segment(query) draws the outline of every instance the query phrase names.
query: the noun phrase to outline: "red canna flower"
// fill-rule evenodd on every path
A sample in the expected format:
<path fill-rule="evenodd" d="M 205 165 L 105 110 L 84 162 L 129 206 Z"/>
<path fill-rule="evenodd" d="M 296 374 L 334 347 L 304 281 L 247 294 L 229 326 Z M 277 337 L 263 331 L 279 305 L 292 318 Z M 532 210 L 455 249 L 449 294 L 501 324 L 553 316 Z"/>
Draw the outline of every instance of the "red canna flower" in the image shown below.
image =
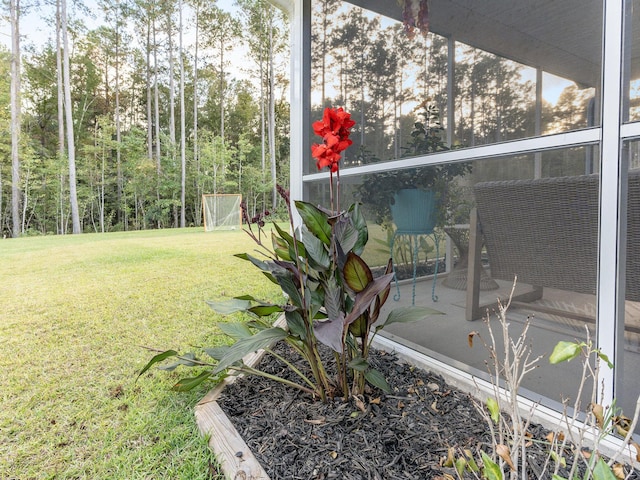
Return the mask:
<path fill-rule="evenodd" d="M 349 138 L 350 134 L 350 130 L 356 122 L 350 118 L 350 114 L 346 112 L 341 108 L 334 109 L 327 107 L 324 111 L 323 119 L 313 123 L 313 128 L 315 133 L 323 138 L 323 144 L 312 144 L 312 155 L 317 161 L 317 166 L 319 170 L 325 167 L 330 167 L 331 172 L 336 172 L 339 168 L 340 153 L 350 146 L 353 142 Z"/>
<path fill-rule="evenodd" d="M 317 168 L 320 170 L 325 167 L 330 167 L 330 172 L 336 172 L 339 168 L 339 161 L 341 157 L 340 153 L 324 144 L 314 144 L 312 147 L 312 155 L 316 160 Z"/>

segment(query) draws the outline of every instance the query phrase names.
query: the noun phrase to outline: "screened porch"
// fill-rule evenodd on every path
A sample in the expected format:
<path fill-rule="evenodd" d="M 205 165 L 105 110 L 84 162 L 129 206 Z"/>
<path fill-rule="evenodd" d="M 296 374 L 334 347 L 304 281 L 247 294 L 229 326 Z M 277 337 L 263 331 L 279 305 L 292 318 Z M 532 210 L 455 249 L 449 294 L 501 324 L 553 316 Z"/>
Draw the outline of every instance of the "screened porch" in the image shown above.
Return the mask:
<path fill-rule="evenodd" d="M 306 152 L 313 139 L 310 123 L 320 117 L 324 106 L 343 106 L 357 123 L 340 170 L 341 203 L 362 202 L 371 230 L 366 255 L 368 262 L 382 266 L 391 255 L 399 284 L 389 308 L 405 304 L 428 305 L 442 312 L 416 324 L 394 326 L 385 335 L 473 375 L 484 371 L 487 353 L 477 341 L 471 349 L 466 335 L 485 328 L 481 319 L 494 310 L 496 298 L 507 299 L 517 275 L 515 294 L 508 315 L 515 335 L 529 317 L 531 324 L 529 337 L 535 353 L 548 355 L 559 340 L 585 338 L 586 330 L 615 363 L 614 371 L 604 373 L 603 401 L 615 397 L 623 410 L 632 412 L 640 387 L 636 368 L 640 363 L 640 145 L 640 92 L 639 87 L 640 1 L 582 0 L 434 0 L 428 3 L 428 28 L 407 28 L 406 14 L 398 2 L 314 0 L 300 3 L 303 20 L 297 26 L 302 55 L 294 61 L 294 86 L 301 96 L 293 121 L 299 114 L 301 139 L 291 145 L 306 161 L 292 165 L 292 193 L 323 205 L 330 194 L 326 173 L 318 173 Z M 575 394 L 578 380 L 576 363 L 552 366 L 544 359 L 524 383 L 530 397 L 552 405 Z"/>

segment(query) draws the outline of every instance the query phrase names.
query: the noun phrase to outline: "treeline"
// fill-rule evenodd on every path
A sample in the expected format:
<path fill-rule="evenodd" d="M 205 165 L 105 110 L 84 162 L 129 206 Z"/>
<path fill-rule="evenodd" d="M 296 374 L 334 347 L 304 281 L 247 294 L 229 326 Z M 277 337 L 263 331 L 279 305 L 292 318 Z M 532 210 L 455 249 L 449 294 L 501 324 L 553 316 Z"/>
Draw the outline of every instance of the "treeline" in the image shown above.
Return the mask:
<path fill-rule="evenodd" d="M 81 20 L 84 16 L 66 14 L 66 0 L 57 0 L 52 7 L 41 7 L 52 35 L 45 45 L 13 46 L 13 52 L 2 52 L 0 94 L 11 107 L 0 112 L 1 128 L 7 132 L 0 139 L 0 229 L 7 235 L 80 231 L 106 231 L 200 225 L 202 193 L 242 193 L 252 215 L 263 210 L 279 211 L 276 183 L 288 185 L 289 133 L 287 19 L 265 0 L 235 0 L 235 13 L 224 12 L 215 2 L 200 0 L 97 0 L 96 19 L 101 26 L 90 30 Z M 595 91 L 570 84 L 554 105 L 543 101 L 540 111 L 536 111 L 535 69 L 456 42 L 454 88 L 448 88 L 448 40 L 435 34 L 409 39 L 400 24 L 337 0 L 312 1 L 312 120 L 319 119 L 324 105 L 343 106 L 357 122 L 351 137 L 355 144 L 345 152 L 344 167 L 415 155 L 413 135 L 426 110 L 439 115 L 437 142 L 443 148 L 462 148 L 589 126 L 588 105 Z M 564 152 L 563 168 L 552 153 L 543 157 L 543 174 L 556 175 L 570 163 L 584 169 L 584 152 Z M 10 92 L 17 76 L 7 75 L 21 57 L 19 103 Z M 452 118 L 447 110 L 449 93 L 454 92 Z M 15 105 L 22 106 L 22 115 L 15 115 Z M 16 131 L 21 134 L 17 143 L 11 140 Z M 242 66 L 242 76 L 230 66 Z"/>
<path fill-rule="evenodd" d="M 207 193 L 241 193 L 252 211 L 279 209 L 276 183 L 288 185 L 289 106 L 288 101 L 288 23 L 282 12 L 263 0 L 236 0 L 234 13 L 225 11 L 214 2 L 199 0 L 97 0 L 98 10 L 88 12 L 75 2 L 73 11 L 67 11 L 66 0 L 58 0 L 50 7 L 11 0 L 12 49 L 0 51 L 0 95 L 5 106 L 0 113 L 0 229 L 3 235 L 96 232 L 201 225 L 201 195 Z M 38 8 L 50 35 L 44 43 L 20 35 L 21 18 L 32 8 Z M 88 28 L 86 19 L 93 16 L 98 28 Z"/>

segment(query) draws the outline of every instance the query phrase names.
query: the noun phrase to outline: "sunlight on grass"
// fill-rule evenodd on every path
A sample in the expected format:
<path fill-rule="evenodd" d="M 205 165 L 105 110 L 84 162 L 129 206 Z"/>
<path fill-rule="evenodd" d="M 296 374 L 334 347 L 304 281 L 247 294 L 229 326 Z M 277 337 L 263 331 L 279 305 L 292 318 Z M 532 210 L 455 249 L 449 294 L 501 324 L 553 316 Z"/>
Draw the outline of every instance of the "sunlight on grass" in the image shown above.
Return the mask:
<path fill-rule="evenodd" d="M 0 478 L 170 478 L 197 479 L 212 478 L 211 464 L 215 462 L 198 433 L 193 416 L 193 405 L 212 387 L 210 383 L 183 395 L 168 390 L 182 376 L 182 372 L 167 374 L 153 369 L 136 382 L 136 375 L 152 355 L 140 346 L 186 350 L 195 346 L 220 344 L 216 322 L 222 319 L 205 305 L 205 300 L 246 293 L 276 299 L 279 290 L 249 264 L 231 255 L 253 250 L 254 245 L 244 232 L 205 233 L 200 229 L 171 230 L 27 238 L 0 241 L 0 367 L 5 371 L 0 396 Z"/>

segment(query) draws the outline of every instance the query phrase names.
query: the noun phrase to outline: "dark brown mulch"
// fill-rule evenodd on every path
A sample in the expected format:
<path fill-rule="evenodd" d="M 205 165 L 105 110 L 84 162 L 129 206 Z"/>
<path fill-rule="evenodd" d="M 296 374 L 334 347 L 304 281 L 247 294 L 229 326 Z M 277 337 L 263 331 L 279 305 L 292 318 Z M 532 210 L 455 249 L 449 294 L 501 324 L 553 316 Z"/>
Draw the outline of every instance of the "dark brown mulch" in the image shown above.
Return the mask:
<path fill-rule="evenodd" d="M 477 411 L 468 395 L 447 385 L 442 377 L 416 368 L 386 352 L 374 352 L 370 362 L 384 374 L 393 391 L 388 395 L 374 389 L 364 397 L 364 413 L 353 400 L 347 402 L 337 399 L 327 404 L 311 401 L 308 395 L 268 379 L 253 377 L 241 379 L 226 389 L 219 403 L 246 442 L 272 479 L 288 479 L 403 480 L 436 478 L 448 473 L 455 478 L 453 470 L 440 466 L 450 447 L 470 449 L 479 456 L 479 449 L 491 453 L 491 441 L 485 421 Z M 528 462 L 534 478 L 539 478 L 546 455 L 542 446 L 539 451 L 530 446 Z M 282 363 L 270 356 L 265 356 L 261 369 L 290 379 L 289 372 Z M 548 433 L 535 425 L 531 430 L 536 437 L 541 439 Z"/>

